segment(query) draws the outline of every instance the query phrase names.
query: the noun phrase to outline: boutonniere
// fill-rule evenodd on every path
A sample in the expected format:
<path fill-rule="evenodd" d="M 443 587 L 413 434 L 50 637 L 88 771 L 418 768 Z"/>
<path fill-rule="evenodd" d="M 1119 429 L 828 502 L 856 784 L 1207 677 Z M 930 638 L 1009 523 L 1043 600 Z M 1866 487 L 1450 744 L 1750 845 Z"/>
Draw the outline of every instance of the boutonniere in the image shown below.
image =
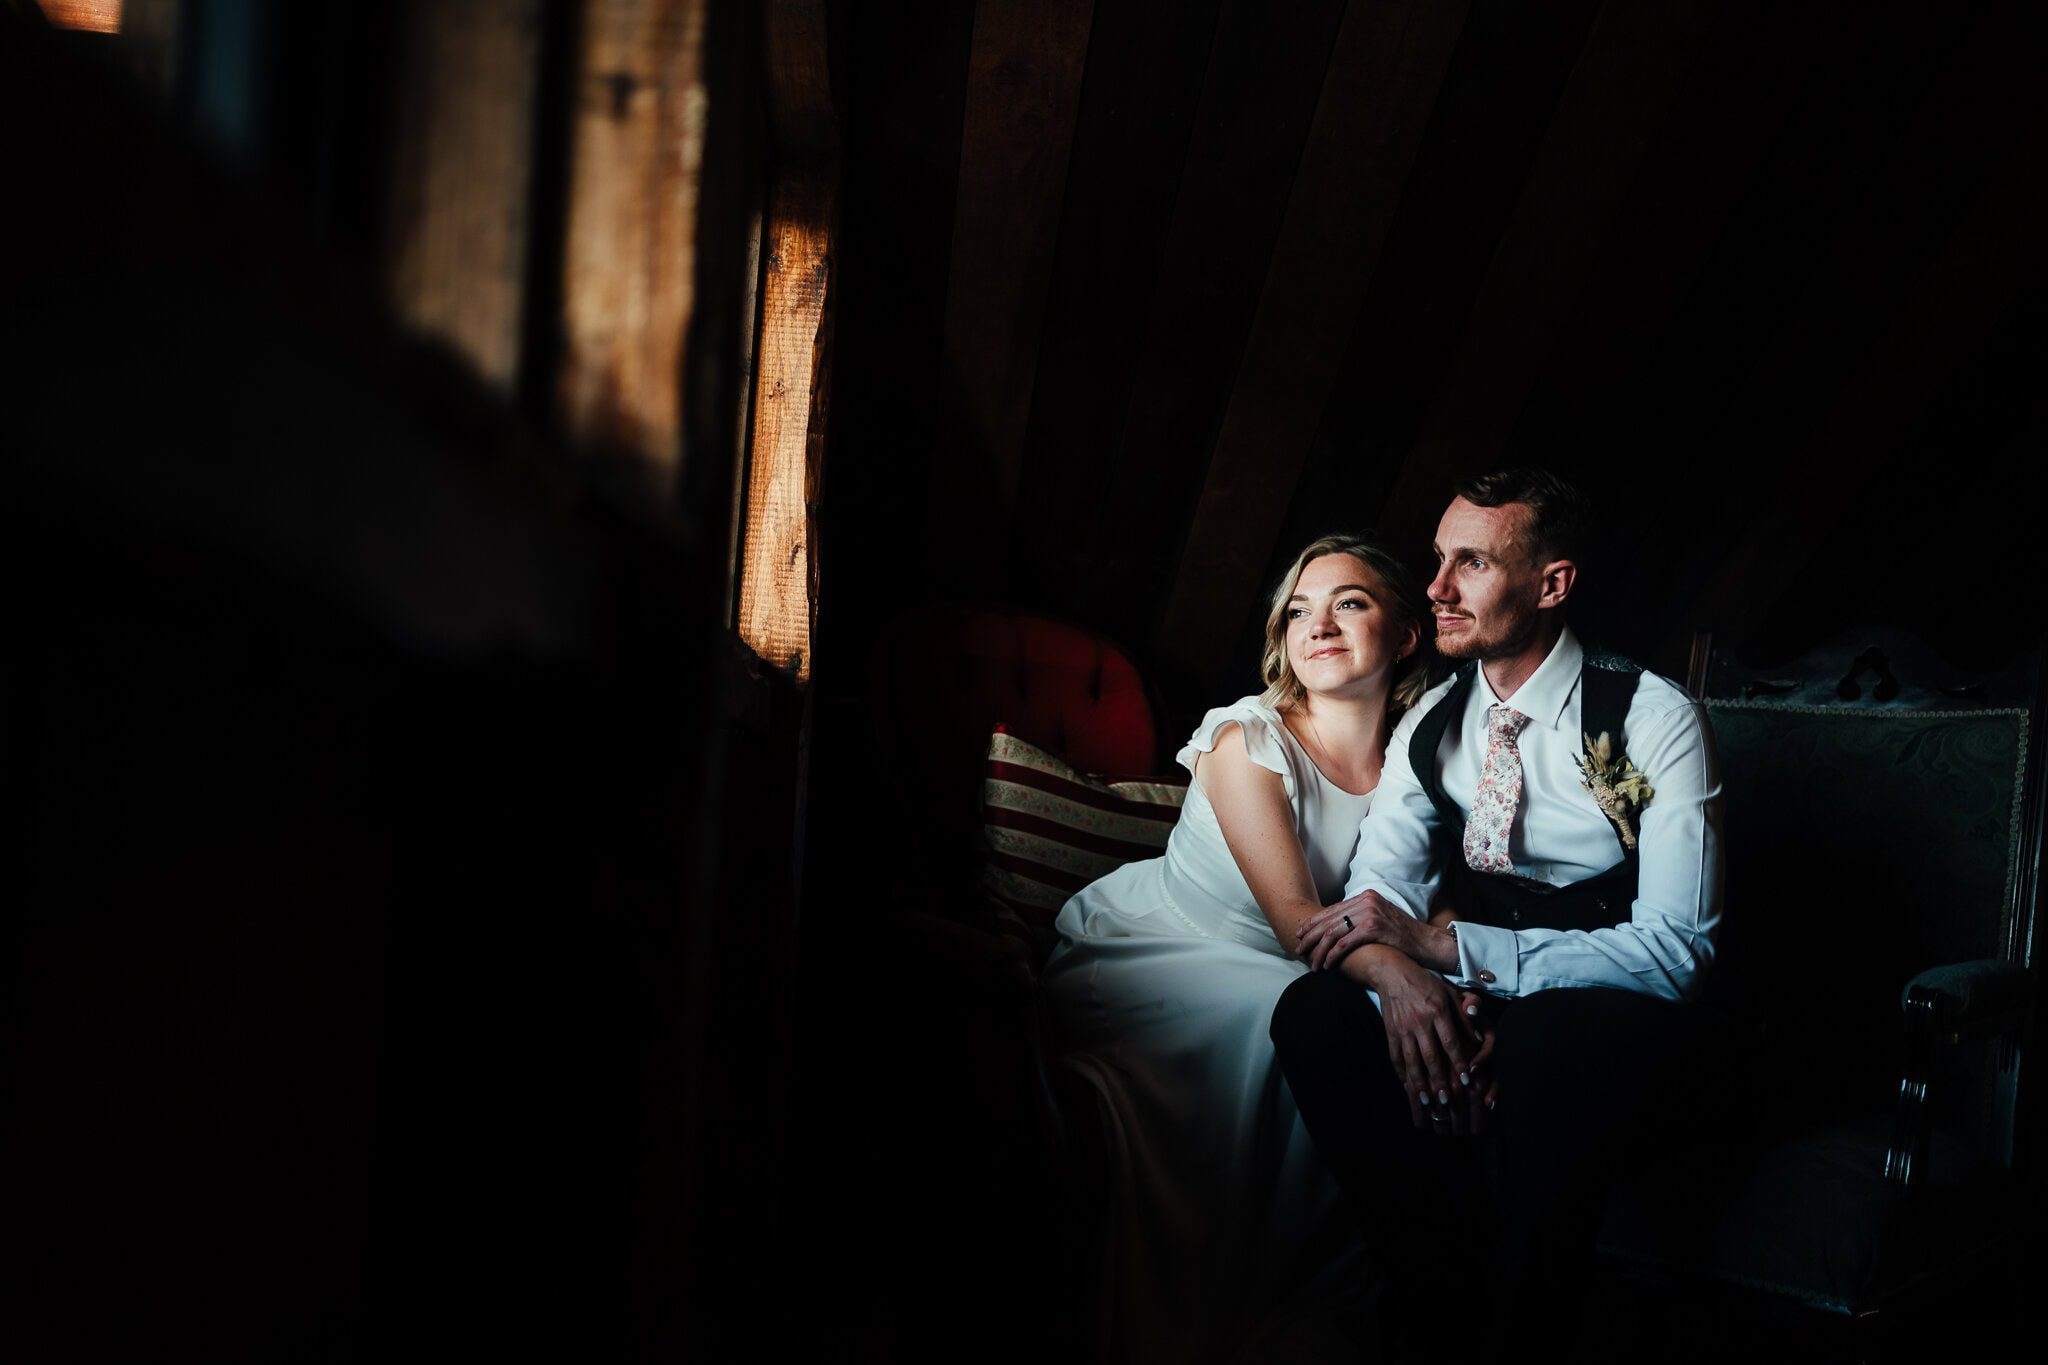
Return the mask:
<path fill-rule="evenodd" d="M 1582 776 L 1582 784 L 1592 795 L 1602 811 L 1615 825 L 1625 848 L 1633 850 L 1638 842 L 1635 829 L 1642 809 L 1654 797 L 1654 791 L 1645 775 L 1624 755 L 1618 757 L 1614 754 L 1610 734 L 1604 731 L 1595 739 L 1591 734 L 1585 735 L 1585 754 L 1577 760 Z"/>

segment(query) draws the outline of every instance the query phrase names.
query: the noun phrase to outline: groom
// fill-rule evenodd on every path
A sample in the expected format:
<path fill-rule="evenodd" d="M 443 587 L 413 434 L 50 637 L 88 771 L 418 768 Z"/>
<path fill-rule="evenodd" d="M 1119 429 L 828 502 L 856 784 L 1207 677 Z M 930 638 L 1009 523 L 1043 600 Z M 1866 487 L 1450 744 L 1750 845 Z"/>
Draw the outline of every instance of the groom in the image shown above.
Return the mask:
<path fill-rule="evenodd" d="M 1711 1068 L 1713 1029 L 1690 1004 L 1712 959 L 1722 900 L 1719 784 L 1703 710 L 1679 687 L 1623 659 L 1587 650 L 1565 622 L 1589 515 L 1582 495 L 1544 470 L 1509 470 L 1463 484 L 1439 523 L 1431 598 L 1440 653 L 1463 664 L 1404 716 L 1389 742 L 1381 784 L 1363 828 L 1343 900 L 1305 925 L 1296 950 L 1315 964 L 1278 1001 L 1270 1030 L 1303 1119 L 1397 1280 L 1421 1287 L 1464 1281 L 1459 1302 L 1526 1324 L 1534 1313 L 1553 1323 L 1572 1312 L 1615 1167 L 1655 1152 L 1688 1122 Z M 1470 1145 L 1433 1138 L 1486 1128 L 1498 1141 L 1498 1239 L 1478 1303 L 1453 1246 L 1455 1213 L 1471 1195 Z"/>

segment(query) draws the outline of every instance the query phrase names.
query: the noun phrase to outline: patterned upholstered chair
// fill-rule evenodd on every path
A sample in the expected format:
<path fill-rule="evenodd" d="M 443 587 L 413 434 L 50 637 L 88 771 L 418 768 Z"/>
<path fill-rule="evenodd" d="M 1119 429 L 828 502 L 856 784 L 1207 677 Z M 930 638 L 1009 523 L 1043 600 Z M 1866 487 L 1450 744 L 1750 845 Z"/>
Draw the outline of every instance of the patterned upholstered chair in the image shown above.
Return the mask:
<path fill-rule="evenodd" d="M 2034 991 L 2032 952 L 2043 813 L 2039 658 L 1994 676 L 1964 675 L 1906 639 L 1858 636 L 1782 667 L 1753 670 L 1696 642 L 1691 683 L 1709 709 L 1724 778 L 1728 924 L 1709 999 L 1753 1025 L 1757 1047 L 1744 1066 L 1747 1103 L 1733 1139 L 1721 1137 L 1686 1162 L 1689 1184 L 1622 1189 L 1602 1235 L 1611 1265 L 1759 1292 L 1805 1311 L 1874 1323 L 1939 1299 L 1945 1278 L 1971 1265 L 1980 1274 L 2012 1237 L 2025 1154 L 2019 1127 L 2025 1039 Z"/>

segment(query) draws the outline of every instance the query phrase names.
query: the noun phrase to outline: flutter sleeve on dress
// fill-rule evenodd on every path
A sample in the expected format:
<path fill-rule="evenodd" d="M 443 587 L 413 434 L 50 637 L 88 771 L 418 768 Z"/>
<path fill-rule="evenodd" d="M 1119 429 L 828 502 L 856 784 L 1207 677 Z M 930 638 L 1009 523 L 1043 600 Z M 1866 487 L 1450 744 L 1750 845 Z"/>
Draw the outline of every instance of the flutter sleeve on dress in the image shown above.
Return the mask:
<path fill-rule="evenodd" d="M 1194 774 L 1199 756 L 1214 751 L 1219 734 L 1228 725 L 1237 724 L 1243 732 L 1247 752 L 1253 763 L 1281 775 L 1289 803 L 1296 803 L 1298 776 L 1293 767 L 1290 750 L 1281 733 L 1282 723 L 1276 713 L 1248 697 L 1230 705 L 1211 709 L 1176 756 L 1176 760 Z"/>

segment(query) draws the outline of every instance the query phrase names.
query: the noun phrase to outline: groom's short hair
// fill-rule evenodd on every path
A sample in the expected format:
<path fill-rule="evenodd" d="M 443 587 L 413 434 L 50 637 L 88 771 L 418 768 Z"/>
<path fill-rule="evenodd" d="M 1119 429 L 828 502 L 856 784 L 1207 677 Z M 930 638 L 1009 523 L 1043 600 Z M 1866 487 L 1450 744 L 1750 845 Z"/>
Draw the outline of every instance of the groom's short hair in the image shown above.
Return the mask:
<path fill-rule="evenodd" d="M 1485 474 L 1463 481 L 1454 493 L 1479 507 L 1498 507 L 1519 503 L 1530 510 L 1527 528 L 1528 550 L 1533 558 L 1581 560 L 1591 522 L 1590 500 L 1572 484 L 1546 470 L 1533 467 L 1517 467 Z"/>

